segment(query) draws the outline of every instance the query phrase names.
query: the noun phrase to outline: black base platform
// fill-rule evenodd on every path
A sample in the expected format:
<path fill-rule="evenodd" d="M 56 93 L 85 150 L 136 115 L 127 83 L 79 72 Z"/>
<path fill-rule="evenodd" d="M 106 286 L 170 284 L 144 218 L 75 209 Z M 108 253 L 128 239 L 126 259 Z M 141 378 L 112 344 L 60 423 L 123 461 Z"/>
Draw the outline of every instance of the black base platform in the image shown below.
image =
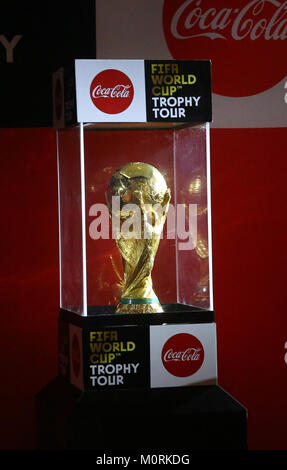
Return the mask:
<path fill-rule="evenodd" d="M 113 450 L 168 449 L 172 452 L 178 450 L 247 450 L 247 410 L 220 387 L 216 385 L 139 390 L 114 390 L 94 392 L 82 392 L 68 383 L 65 379 L 58 377 L 42 390 L 36 397 L 38 432 L 38 449 L 47 450 L 75 449 L 79 450 L 88 449 L 104 451 L 108 449 Z"/>
<path fill-rule="evenodd" d="M 87 316 L 75 313 L 71 310 L 60 309 L 60 319 L 65 321 L 70 321 L 74 324 L 83 327 L 88 327 L 95 324 L 95 319 L 98 326 L 133 325 L 147 325 L 167 323 L 200 323 L 213 322 L 215 318 L 214 311 L 188 305 L 177 303 L 172 303 L 168 304 L 162 304 L 163 309 L 163 313 L 147 313 L 143 314 L 133 313 L 126 314 L 120 313 L 115 313 L 116 307 L 111 305 L 99 306 L 88 306 Z"/>

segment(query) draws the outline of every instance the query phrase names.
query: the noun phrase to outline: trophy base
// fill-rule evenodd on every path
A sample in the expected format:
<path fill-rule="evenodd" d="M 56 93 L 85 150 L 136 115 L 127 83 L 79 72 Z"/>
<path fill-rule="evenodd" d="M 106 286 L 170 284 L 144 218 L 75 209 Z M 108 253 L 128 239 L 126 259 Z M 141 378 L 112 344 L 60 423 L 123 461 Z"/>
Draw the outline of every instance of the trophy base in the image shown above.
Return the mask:
<path fill-rule="evenodd" d="M 141 389 L 217 384 L 216 331 L 214 312 L 186 305 L 176 304 L 162 304 L 163 312 L 142 314 L 135 311 L 128 313 L 115 313 L 115 306 L 89 307 L 87 316 L 61 309 L 59 320 L 59 372 L 72 384 L 84 391 L 97 391 L 107 389 Z M 153 301 L 153 305 L 160 306 Z"/>
<path fill-rule="evenodd" d="M 116 313 L 129 314 L 140 314 L 159 313 L 163 313 L 163 309 L 161 305 L 162 304 L 157 303 L 145 304 L 124 304 L 120 303 L 117 307 L 116 309 Z"/>
<path fill-rule="evenodd" d="M 127 311 L 120 311 L 113 305 L 96 306 L 92 305 L 88 306 L 87 313 L 87 322 L 96 322 L 100 325 L 106 325 L 110 324 L 117 325 L 121 325 L 126 324 L 131 325 L 152 324 L 173 323 L 206 323 L 213 322 L 215 319 L 214 311 L 203 308 L 179 303 L 159 304 L 154 303 L 149 305 L 156 305 L 161 307 L 161 311 L 151 312 L 146 312 L 143 316 L 142 312 L 136 311 L 133 304 L 127 313 Z M 78 318 L 82 316 L 69 311 L 69 317 Z M 62 309 L 63 314 L 69 310 Z"/>

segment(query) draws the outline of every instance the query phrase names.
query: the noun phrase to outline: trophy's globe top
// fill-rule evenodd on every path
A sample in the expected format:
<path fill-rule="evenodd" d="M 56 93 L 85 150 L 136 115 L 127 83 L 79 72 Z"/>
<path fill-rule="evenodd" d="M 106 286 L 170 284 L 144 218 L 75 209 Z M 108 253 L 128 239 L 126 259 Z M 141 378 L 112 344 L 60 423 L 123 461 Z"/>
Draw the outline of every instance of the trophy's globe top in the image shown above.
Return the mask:
<path fill-rule="evenodd" d="M 117 169 L 111 178 L 106 194 L 108 206 L 111 207 L 112 201 L 112 196 L 119 196 L 122 203 L 129 203 L 133 202 L 138 203 L 162 203 L 167 189 L 167 184 L 162 174 L 153 166 L 149 164 L 140 162 L 131 162 Z"/>

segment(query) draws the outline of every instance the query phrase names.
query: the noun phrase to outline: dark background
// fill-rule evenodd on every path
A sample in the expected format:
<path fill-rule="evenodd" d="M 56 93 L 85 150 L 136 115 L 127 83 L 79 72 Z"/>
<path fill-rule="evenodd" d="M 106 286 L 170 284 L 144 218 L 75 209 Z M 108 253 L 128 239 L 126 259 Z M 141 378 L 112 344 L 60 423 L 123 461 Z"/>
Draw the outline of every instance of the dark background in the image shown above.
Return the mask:
<path fill-rule="evenodd" d="M 0 96 L 1 110 L 0 127 L 35 127 L 52 126 L 52 73 L 71 59 L 76 58 L 90 58 L 96 56 L 95 5 L 94 1 L 69 2 L 65 1 L 61 2 L 53 0 L 46 3 L 29 1 L 13 3 L 6 2 L 1 6 L 0 25 L 0 35 L 4 35 L 9 43 L 15 35 L 23 35 L 14 49 L 14 58 L 13 63 L 6 63 L 6 50 L 0 42 L 0 73 L 1 79 Z"/>

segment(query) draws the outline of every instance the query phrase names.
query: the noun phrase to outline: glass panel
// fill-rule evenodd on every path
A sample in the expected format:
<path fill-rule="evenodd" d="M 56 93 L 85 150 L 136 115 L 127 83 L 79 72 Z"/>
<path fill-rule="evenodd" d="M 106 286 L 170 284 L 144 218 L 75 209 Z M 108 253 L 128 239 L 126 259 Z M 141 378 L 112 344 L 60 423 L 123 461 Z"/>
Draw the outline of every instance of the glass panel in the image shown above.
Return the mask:
<path fill-rule="evenodd" d="M 185 221 L 182 221 L 182 213 L 177 205 L 177 228 L 186 234 L 186 240 L 178 238 L 177 247 L 178 295 L 178 302 L 209 309 L 210 303 L 209 274 L 208 237 L 207 179 L 207 172 L 206 125 L 192 127 L 188 127 L 175 132 L 176 172 L 176 203 L 184 205 L 185 211 Z"/>
<path fill-rule="evenodd" d="M 122 261 L 114 239 L 112 239 L 111 220 L 109 224 L 109 231 L 99 239 L 95 239 L 95 226 L 106 203 L 105 195 L 111 176 L 121 166 L 131 162 L 141 162 L 148 163 L 156 167 L 163 175 L 171 192 L 171 203 L 174 204 L 174 173 L 173 169 L 174 157 L 174 138 L 172 130 L 85 130 L 84 138 L 85 156 L 87 245 L 87 274 L 88 306 L 103 305 L 117 305 L 120 299 L 123 274 Z M 155 258 L 154 267 L 152 272 L 153 288 L 162 304 L 176 302 L 176 277 L 175 262 L 176 258 L 175 245 L 175 239 L 167 239 L 167 224 L 164 225 L 164 238 L 160 242 L 158 251 Z M 98 230 L 102 231 L 103 227 L 98 225 Z"/>
<path fill-rule="evenodd" d="M 171 192 L 170 207 L 152 272 L 153 288 L 162 305 L 178 303 L 206 308 L 212 306 L 212 294 L 210 290 L 210 261 L 208 251 L 208 189 L 206 124 L 174 130 L 136 129 L 114 130 L 84 129 L 84 138 L 86 230 L 87 293 L 87 307 L 117 305 L 121 297 L 123 282 L 123 269 L 121 255 L 112 236 L 112 223 L 106 203 L 105 194 L 111 177 L 118 168 L 130 162 L 140 162 L 152 164 L 162 173 Z M 60 225 L 61 271 L 61 307 L 79 313 L 83 314 L 83 291 L 82 224 L 80 142 L 80 128 L 72 128 L 58 131 Z"/>
<path fill-rule="evenodd" d="M 80 160 L 80 135 L 79 128 L 72 128 L 58 131 L 58 156 L 59 174 L 60 236 L 60 269 L 61 291 L 61 307 L 79 313 L 83 313 L 83 271 L 82 248 L 81 200 L 81 183 Z"/>

